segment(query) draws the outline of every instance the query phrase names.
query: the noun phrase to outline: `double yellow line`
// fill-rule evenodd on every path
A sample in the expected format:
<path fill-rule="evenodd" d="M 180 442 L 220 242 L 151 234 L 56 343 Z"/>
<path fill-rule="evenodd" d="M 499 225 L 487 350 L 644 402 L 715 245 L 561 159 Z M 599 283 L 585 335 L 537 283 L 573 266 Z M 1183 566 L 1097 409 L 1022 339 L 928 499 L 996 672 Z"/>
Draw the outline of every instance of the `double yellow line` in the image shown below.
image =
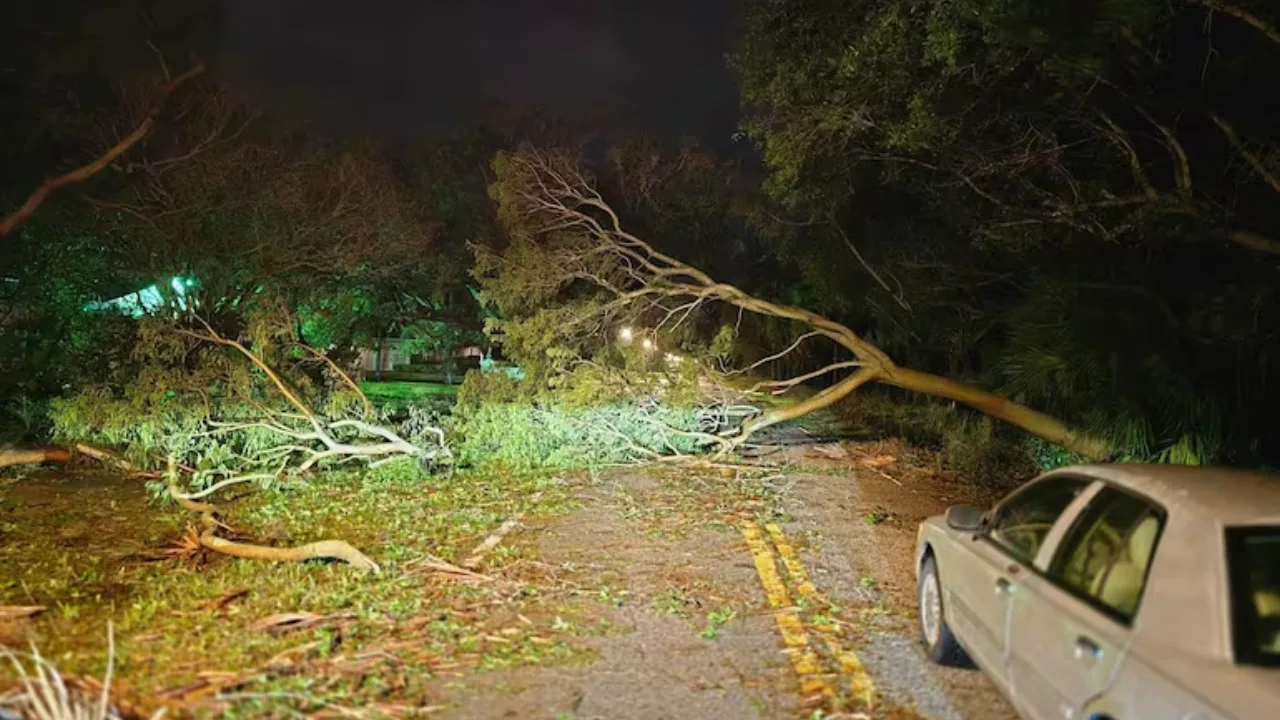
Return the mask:
<path fill-rule="evenodd" d="M 754 564 L 776 618 L 788 656 L 800 680 L 802 693 L 806 697 L 821 695 L 829 702 L 837 699 L 838 693 L 827 679 L 833 676 L 847 682 L 851 700 L 861 706 L 871 710 L 876 700 L 873 682 L 855 652 L 842 647 L 836 638 L 820 630 L 815 630 L 827 653 L 838 667 L 837 672 L 828 672 L 812 638 L 800 618 L 798 609 L 792 602 L 788 586 L 779 570 L 776 560 L 780 558 L 783 567 L 798 595 L 812 607 L 831 606 L 809 580 L 802 562 L 778 525 L 770 522 L 761 527 L 753 523 L 743 523 L 741 530 L 752 555 Z"/>

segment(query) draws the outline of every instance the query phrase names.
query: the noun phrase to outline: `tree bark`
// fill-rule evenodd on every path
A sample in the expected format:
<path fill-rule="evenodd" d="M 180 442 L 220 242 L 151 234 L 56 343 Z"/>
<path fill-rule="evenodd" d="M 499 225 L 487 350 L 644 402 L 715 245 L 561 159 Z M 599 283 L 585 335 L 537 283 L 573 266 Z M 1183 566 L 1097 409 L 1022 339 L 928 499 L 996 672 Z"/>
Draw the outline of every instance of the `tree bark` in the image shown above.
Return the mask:
<path fill-rule="evenodd" d="M 1280 255 L 1280 241 L 1262 235 L 1252 231 L 1241 229 L 1228 230 L 1228 239 L 1235 244 L 1257 251 L 1273 255 Z"/>
<path fill-rule="evenodd" d="M 201 546 L 216 552 L 239 558 L 277 562 L 298 562 L 315 559 L 332 559 L 341 560 L 359 569 L 376 574 L 380 572 L 379 566 L 364 554 L 343 540 L 326 540 L 293 547 L 272 547 L 238 542 L 219 537 L 216 533 L 220 525 L 215 516 L 216 507 L 212 504 L 195 501 L 177 492 L 172 481 L 175 471 L 171 460 L 169 491 L 174 500 L 183 508 L 199 514 L 202 530 L 199 537 Z"/>
<path fill-rule="evenodd" d="M 1110 444 L 1101 438 L 1072 430 L 1062 421 L 989 392 L 933 374 L 895 366 L 876 379 L 880 382 L 911 391 L 956 401 L 994 418 L 1001 420 L 1090 459 L 1106 459 L 1112 452 Z"/>

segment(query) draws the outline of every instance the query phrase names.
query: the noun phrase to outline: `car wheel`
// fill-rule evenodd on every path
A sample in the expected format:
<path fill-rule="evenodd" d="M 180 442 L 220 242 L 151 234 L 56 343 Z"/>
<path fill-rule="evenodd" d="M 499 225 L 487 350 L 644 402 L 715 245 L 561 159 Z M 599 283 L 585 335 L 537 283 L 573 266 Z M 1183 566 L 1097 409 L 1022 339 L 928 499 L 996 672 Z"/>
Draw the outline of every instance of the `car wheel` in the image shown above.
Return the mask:
<path fill-rule="evenodd" d="M 918 611 L 921 636 L 928 657 L 935 663 L 951 666 L 962 666 L 970 664 L 967 654 L 959 644 L 946 622 L 943 610 L 943 599 L 936 562 L 932 555 L 928 555 L 923 562 L 920 574 L 918 593 Z"/>

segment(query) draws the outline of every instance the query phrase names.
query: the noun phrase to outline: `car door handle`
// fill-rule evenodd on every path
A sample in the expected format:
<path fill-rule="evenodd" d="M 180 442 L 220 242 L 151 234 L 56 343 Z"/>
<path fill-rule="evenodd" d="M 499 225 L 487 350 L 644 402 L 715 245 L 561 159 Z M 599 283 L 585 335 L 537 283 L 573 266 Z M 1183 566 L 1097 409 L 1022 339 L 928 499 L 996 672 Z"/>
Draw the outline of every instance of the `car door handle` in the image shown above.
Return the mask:
<path fill-rule="evenodd" d="M 997 579 L 995 582 L 995 592 L 1002 595 L 1009 595 L 1013 593 L 1014 587 L 1013 583 L 1009 580 L 1003 577 Z"/>
<path fill-rule="evenodd" d="M 1084 636 L 1078 636 L 1075 643 L 1074 655 L 1077 660 L 1082 660 L 1095 661 L 1101 658 L 1103 654 L 1102 648 L 1095 642 Z"/>

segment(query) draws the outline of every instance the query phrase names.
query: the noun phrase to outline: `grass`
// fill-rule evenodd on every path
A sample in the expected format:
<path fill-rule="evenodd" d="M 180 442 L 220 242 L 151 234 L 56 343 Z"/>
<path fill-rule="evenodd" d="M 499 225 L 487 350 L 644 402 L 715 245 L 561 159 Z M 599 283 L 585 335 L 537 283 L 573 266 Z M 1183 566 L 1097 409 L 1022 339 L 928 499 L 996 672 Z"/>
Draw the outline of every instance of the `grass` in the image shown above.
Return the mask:
<path fill-rule="evenodd" d="M 700 634 L 703 639 L 716 639 L 719 635 L 720 628 L 730 620 L 736 617 L 737 613 L 731 608 L 722 608 L 707 614 L 707 624 Z"/>
<path fill-rule="evenodd" d="M 425 398 L 438 397 L 453 397 L 457 395 L 457 385 L 433 382 L 421 382 L 391 381 L 385 382 L 363 381 L 359 384 L 364 393 L 374 402 L 384 401 L 408 401 Z"/>
<path fill-rule="evenodd" d="M 204 563 L 145 562 L 135 553 L 176 539 L 190 518 L 176 508 L 147 505 L 143 489 L 116 481 L 110 492 L 78 488 L 79 503 L 22 513 L 39 502 L 24 503 L 17 484 L 0 488 L 0 507 L 14 519 L 0 528 L 0 604 L 48 605 L 33 627 L 43 651 L 65 674 L 102 673 L 107 655 L 102 630 L 110 618 L 116 623 L 116 686 L 142 700 L 163 689 L 195 688 L 174 698 L 212 694 L 200 683 L 219 679 L 246 698 L 218 709 L 229 717 L 286 716 L 300 705 L 375 707 L 382 702 L 430 704 L 430 682 L 456 674 L 524 664 L 573 661 L 588 656 L 577 641 L 591 621 L 584 607 L 531 573 L 519 530 L 486 557 L 482 571 L 501 580 L 469 585 L 432 573 L 420 564 L 430 555 L 457 564 L 504 520 L 518 514 L 529 524 L 570 509 L 568 483 L 550 474 L 426 476 L 409 461 L 362 473 L 331 473 L 274 493 L 255 492 L 218 500 L 235 532 L 256 542 L 279 545 L 340 537 L 367 552 L 384 570 L 374 577 L 337 563 L 271 564 L 209 555 Z M 280 613 L 310 613 L 324 619 L 313 627 L 293 632 L 270 632 L 257 623 Z"/>

